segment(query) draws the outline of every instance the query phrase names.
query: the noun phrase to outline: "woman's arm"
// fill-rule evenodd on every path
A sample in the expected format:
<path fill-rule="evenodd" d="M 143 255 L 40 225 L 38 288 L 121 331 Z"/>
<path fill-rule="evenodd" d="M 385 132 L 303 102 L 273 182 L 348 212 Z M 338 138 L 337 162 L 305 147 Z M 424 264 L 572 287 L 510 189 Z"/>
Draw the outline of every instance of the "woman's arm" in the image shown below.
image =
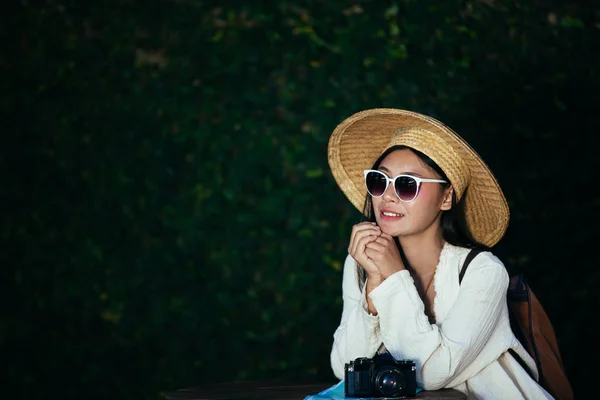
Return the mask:
<path fill-rule="evenodd" d="M 379 317 L 370 314 L 367 310 L 367 304 L 365 288 L 360 288 L 356 268 L 356 262 L 349 254 L 344 264 L 342 290 L 343 288 L 343 308 L 341 322 L 334 334 L 334 341 L 330 357 L 332 369 L 336 377 L 340 379 L 344 379 L 344 364 L 360 357 L 373 357 L 382 343 L 379 333 Z"/>
<path fill-rule="evenodd" d="M 456 300 L 448 314 L 440 325 L 430 324 L 424 312 L 424 307 L 408 271 L 401 271 L 389 277 L 369 294 L 379 313 L 380 335 L 388 351 L 397 359 L 407 358 L 415 360 L 417 366 L 417 381 L 423 389 L 433 390 L 445 387 L 452 387 L 464 382 L 480 371 L 500 356 L 511 344 L 512 337 L 506 333 L 510 330 L 506 305 L 506 294 L 509 278 L 503 265 L 498 259 L 489 253 L 482 253 L 472 263 L 461 285 Z"/>

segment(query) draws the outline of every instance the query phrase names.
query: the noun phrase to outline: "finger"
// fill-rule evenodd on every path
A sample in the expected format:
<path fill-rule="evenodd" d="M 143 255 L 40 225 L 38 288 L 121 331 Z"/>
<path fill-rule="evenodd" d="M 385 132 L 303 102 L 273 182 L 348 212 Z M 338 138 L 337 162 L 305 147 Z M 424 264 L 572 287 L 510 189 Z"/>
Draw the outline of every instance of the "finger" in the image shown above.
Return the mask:
<path fill-rule="evenodd" d="M 382 232 L 381 237 L 393 242 L 394 241 L 394 237 L 386 233 Z"/>
<path fill-rule="evenodd" d="M 361 227 L 360 224 L 354 226 L 352 230 L 351 238 L 348 250 L 351 254 L 357 250 L 357 241 L 361 239 L 361 238 L 365 236 L 372 235 L 378 236 L 381 232 L 380 228 L 376 226 L 367 226 L 363 222 Z"/>
<path fill-rule="evenodd" d="M 372 223 L 361 223 L 353 226 L 352 230 L 352 234 L 358 234 L 361 232 L 374 230 L 378 232 L 382 232 L 381 231 L 380 227 Z"/>
<path fill-rule="evenodd" d="M 395 241 L 390 237 L 391 238 L 386 238 L 380 235 L 380 236 L 377 237 L 376 242 L 383 245 L 388 246 L 392 244 L 395 245 Z"/>
<path fill-rule="evenodd" d="M 378 237 L 379 241 L 379 243 L 386 244 L 389 246 L 393 246 L 396 247 L 397 245 L 395 238 L 390 235 L 385 234 L 384 236 L 383 234 Z"/>
<path fill-rule="evenodd" d="M 361 230 L 360 224 L 357 224 L 352 227 L 350 242 L 349 244 L 348 251 L 351 255 L 353 253 L 356 246 L 357 236 L 356 238 L 357 232 Z"/>
<path fill-rule="evenodd" d="M 367 273 L 376 271 L 379 269 L 378 268 L 373 259 L 368 257 L 369 256 L 365 256 L 364 266 L 362 263 L 361 266 Z"/>
<path fill-rule="evenodd" d="M 380 261 L 385 253 L 385 247 L 384 247 L 379 244 L 374 243 L 376 242 L 371 242 L 365 246 L 364 254 L 368 257 L 376 262 Z"/>
<path fill-rule="evenodd" d="M 375 240 L 370 242 L 365 245 L 365 252 L 367 248 L 368 249 L 373 250 L 379 252 L 383 252 L 387 247 L 386 245 L 379 242 L 377 241 L 379 240 Z"/>
<path fill-rule="evenodd" d="M 364 252 L 365 246 L 370 242 L 376 240 L 377 236 L 378 235 L 365 235 L 357 240 L 356 243 L 355 252 L 359 254 L 365 253 Z"/>
<path fill-rule="evenodd" d="M 373 235 L 369 235 L 362 238 L 357 241 L 356 248 L 355 250 L 358 255 L 364 256 L 365 252 L 365 247 L 366 249 L 367 244 L 377 239 L 377 236 Z"/>
<path fill-rule="evenodd" d="M 374 263 L 376 263 L 380 258 L 381 253 L 380 252 L 368 247 L 366 248 L 365 249 L 365 253 L 366 257 Z"/>
<path fill-rule="evenodd" d="M 354 225 L 352 229 L 352 231 L 349 246 L 348 251 L 350 254 L 354 254 L 356 247 L 356 243 L 358 239 L 357 236 L 357 229 L 358 229 L 357 225 Z"/>

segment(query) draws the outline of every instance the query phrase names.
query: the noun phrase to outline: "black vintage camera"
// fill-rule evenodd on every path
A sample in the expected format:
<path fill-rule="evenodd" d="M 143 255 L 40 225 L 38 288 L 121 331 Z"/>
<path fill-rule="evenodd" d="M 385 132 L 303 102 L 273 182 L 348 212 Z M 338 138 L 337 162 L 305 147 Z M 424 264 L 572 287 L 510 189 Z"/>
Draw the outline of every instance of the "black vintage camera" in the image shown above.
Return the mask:
<path fill-rule="evenodd" d="M 416 370 L 415 363 L 411 360 L 396 360 L 388 353 L 383 353 L 370 358 L 362 357 L 345 364 L 345 396 L 350 397 L 411 397 L 416 395 Z"/>

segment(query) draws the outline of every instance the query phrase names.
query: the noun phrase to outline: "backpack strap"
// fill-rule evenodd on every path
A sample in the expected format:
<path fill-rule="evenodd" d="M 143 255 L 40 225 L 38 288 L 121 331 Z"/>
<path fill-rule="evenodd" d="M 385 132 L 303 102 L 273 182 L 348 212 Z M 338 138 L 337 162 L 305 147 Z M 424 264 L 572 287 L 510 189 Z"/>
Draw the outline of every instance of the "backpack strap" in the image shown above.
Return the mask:
<path fill-rule="evenodd" d="M 471 249 L 466 258 L 459 274 L 459 285 L 461 283 L 468 266 L 473 259 L 480 253 L 484 251 L 483 250 L 473 248 L 475 249 Z"/>

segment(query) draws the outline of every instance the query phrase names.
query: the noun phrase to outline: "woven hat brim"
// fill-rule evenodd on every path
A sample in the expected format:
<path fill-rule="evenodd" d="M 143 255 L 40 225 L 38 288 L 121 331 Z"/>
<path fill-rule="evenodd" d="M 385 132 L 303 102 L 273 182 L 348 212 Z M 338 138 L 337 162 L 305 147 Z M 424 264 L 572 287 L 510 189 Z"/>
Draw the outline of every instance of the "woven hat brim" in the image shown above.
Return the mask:
<path fill-rule="evenodd" d="M 434 133 L 450 145 L 454 151 L 458 153 L 470 170 L 470 183 L 464 195 L 464 203 L 467 227 L 475 240 L 485 246 L 492 247 L 504 236 L 510 217 L 508 205 L 503 193 L 496 179 L 486 164 L 470 145 L 451 129 L 439 121 L 426 115 L 404 110 L 382 108 L 362 111 L 347 118 L 336 127 L 330 138 L 328 146 L 328 161 L 335 180 L 345 195 L 356 208 L 362 212 L 367 192 L 364 183 L 363 170 L 371 168 L 376 159 L 385 151 L 391 137 L 399 128 L 416 127 Z M 449 175 L 443 166 L 439 166 Z"/>

